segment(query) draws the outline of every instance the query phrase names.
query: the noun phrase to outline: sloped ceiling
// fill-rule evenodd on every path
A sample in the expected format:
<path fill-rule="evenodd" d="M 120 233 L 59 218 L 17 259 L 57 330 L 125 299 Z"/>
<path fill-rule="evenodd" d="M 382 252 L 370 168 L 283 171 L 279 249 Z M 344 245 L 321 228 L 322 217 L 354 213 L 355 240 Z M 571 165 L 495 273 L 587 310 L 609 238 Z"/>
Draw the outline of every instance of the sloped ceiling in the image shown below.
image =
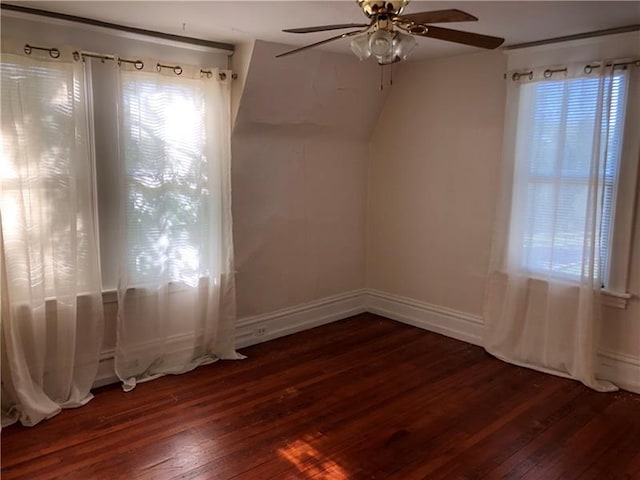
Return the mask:
<path fill-rule="evenodd" d="M 235 132 L 240 134 L 246 131 L 277 133 L 286 125 L 287 133 L 305 137 L 323 136 L 356 138 L 366 142 L 376 120 L 386 92 L 380 90 L 380 69 L 375 63 L 361 62 L 352 57 L 317 51 L 308 51 L 298 56 L 291 56 L 275 60 L 274 55 L 288 47 L 284 45 L 258 41 L 254 47 L 249 70 L 236 122 Z"/>
<path fill-rule="evenodd" d="M 360 22 L 367 20 L 353 0 L 337 1 L 163 1 L 159 2 L 149 1 L 44 1 L 22 2 L 9 0 L 9 3 L 175 34 L 231 43 L 244 42 L 255 39 L 297 46 L 315 42 L 330 37 L 331 33 L 317 33 L 301 35 L 281 33 L 283 28 L 350 22 Z M 456 1 L 434 2 L 412 1 L 406 9 L 406 13 L 447 8 L 458 8 L 479 17 L 479 21 L 460 23 L 452 27 L 506 38 L 505 46 L 611 28 L 640 24 L 640 1 L 502 1 L 494 2 L 472 1 Z M 472 52 L 473 48 L 436 40 L 420 38 L 418 50 L 411 56 L 413 60 Z M 341 40 L 318 47 L 324 51 L 349 52 L 348 40 Z"/>

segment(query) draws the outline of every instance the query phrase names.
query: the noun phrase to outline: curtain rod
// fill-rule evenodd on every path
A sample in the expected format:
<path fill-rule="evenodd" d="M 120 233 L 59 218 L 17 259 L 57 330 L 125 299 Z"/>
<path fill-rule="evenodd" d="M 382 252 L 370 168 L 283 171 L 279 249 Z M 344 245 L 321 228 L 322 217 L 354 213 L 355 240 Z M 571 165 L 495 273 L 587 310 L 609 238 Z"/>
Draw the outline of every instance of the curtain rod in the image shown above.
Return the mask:
<path fill-rule="evenodd" d="M 132 64 L 136 70 L 142 70 L 144 67 L 144 62 L 139 59 L 125 59 L 115 55 L 102 53 L 79 51 L 74 51 L 72 55 L 75 61 L 79 61 L 80 59 L 84 62 L 86 58 L 98 59 L 102 62 L 109 61 L 116 61 L 118 66 L 124 63 Z M 24 49 L 25 54 L 30 55 L 34 50 L 47 51 L 50 57 L 56 59 L 60 58 L 60 49 L 53 47 L 52 48 L 25 44 Z M 178 76 L 183 73 L 183 68 L 179 65 L 165 65 L 157 62 L 156 67 L 157 72 L 163 69 L 171 69 Z M 200 77 L 212 78 L 214 72 L 211 70 L 205 70 L 200 68 Z M 219 79 L 224 81 L 227 77 L 227 72 L 218 72 Z M 237 73 L 231 73 L 231 78 L 234 80 L 238 78 Z"/>
<path fill-rule="evenodd" d="M 583 69 L 584 73 L 588 75 L 595 69 L 605 67 L 619 68 L 621 67 L 625 69 L 629 66 L 633 66 L 640 67 L 640 58 L 628 61 L 620 62 L 610 62 L 602 64 L 597 63 L 593 64 L 589 63 Z M 514 72 L 511 77 L 513 81 L 517 81 L 524 77 L 528 77 L 529 80 L 533 80 L 534 74 L 533 70 L 530 69 L 526 71 Z M 546 80 L 550 78 L 556 73 L 567 73 L 568 69 L 565 66 L 564 68 L 552 69 L 547 69 L 543 72 L 543 76 Z M 507 79 L 507 73 L 505 73 L 503 78 Z"/>
<path fill-rule="evenodd" d="M 608 35 L 631 32 L 640 30 L 640 23 L 632 25 L 583 33 L 559 37 L 511 45 L 504 47 L 504 50 L 508 50 L 524 48 L 569 41 L 589 38 Z"/>
<path fill-rule="evenodd" d="M 0 9 L 29 14 L 37 15 L 51 18 L 100 27 L 115 30 L 173 41 L 222 50 L 233 53 L 235 49 L 233 44 L 212 41 L 190 37 L 188 37 L 132 27 L 71 15 L 37 9 L 4 3 L 0 3 Z"/>

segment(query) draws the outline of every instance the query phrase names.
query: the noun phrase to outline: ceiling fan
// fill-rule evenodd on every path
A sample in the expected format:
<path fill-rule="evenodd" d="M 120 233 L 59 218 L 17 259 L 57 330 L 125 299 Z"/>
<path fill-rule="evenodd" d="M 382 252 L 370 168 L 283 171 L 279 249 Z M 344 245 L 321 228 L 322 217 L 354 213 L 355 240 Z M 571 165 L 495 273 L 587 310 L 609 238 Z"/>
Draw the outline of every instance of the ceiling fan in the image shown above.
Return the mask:
<path fill-rule="evenodd" d="M 370 19 L 370 23 L 350 23 L 288 29 L 282 31 L 289 33 L 307 33 L 354 28 L 358 29 L 276 55 L 282 57 L 337 40 L 352 37 L 351 46 L 352 51 L 361 61 L 373 55 L 381 66 L 405 60 L 417 44 L 414 36 L 433 38 L 488 49 L 498 48 L 505 40 L 502 38 L 433 26 L 434 23 L 477 21 L 477 17 L 456 9 L 440 10 L 401 15 L 409 0 L 384 1 L 380 0 L 356 0 L 365 15 Z"/>

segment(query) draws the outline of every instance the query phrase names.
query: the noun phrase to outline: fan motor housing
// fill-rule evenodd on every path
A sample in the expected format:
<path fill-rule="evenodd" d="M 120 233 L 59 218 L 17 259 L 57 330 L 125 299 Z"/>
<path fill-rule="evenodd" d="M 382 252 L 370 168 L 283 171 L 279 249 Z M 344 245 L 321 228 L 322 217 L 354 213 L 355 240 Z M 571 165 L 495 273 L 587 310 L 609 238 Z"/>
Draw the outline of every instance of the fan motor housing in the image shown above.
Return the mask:
<path fill-rule="evenodd" d="M 393 16 L 400 15 L 401 13 L 409 2 L 408 0 L 385 1 L 379 0 L 357 0 L 358 5 L 360 6 L 367 17 L 371 18 L 379 15 L 386 15 Z"/>

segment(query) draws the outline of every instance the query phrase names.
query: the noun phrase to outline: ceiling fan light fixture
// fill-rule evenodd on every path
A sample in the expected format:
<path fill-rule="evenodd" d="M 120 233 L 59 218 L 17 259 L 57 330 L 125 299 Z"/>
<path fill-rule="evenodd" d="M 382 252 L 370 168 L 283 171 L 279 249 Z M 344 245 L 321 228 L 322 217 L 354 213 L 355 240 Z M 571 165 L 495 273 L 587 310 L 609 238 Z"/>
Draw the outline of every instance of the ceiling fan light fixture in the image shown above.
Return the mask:
<path fill-rule="evenodd" d="M 369 47 L 369 33 L 365 33 L 354 36 L 350 44 L 351 51 L 361 60 L 365 60 L 371 56 L 371 51 Z"/>
<path fill-rule="evenodd" d="M 398 57 L 402 60 L 406 60 L 409 55 L 417 46 L 417 42 L 413 36 L 397 32 L 393 40 L 394 47 L 393 52 L 393 56 Z"/>
<path fill-rule="evenodd" d="M 369 42 L 369 48 L 372 54 L 378 58 L 383 57 L 388 55 L 392 52 L 394 47 L 393 38 L 393 34 L 387 30 L 379 29 L 370 35 Z"/>
<path fill-rule="evenodd" d="M 413 49 L 417 46 L 417 42 L 413 36 L 397 32 L 391 32 L 383 31 L 391 36 L 391 48 L 382 54 L 377 54 L 374 50 L 369 53 L 374 55 L 379 65 L 388 65 L 402 60 L 406 60 Z M 369 39 L 369 45 L 373 44 L 373 40 Z M 370 35 L 372 36 L 376 34 L 375 33 Z"/>

